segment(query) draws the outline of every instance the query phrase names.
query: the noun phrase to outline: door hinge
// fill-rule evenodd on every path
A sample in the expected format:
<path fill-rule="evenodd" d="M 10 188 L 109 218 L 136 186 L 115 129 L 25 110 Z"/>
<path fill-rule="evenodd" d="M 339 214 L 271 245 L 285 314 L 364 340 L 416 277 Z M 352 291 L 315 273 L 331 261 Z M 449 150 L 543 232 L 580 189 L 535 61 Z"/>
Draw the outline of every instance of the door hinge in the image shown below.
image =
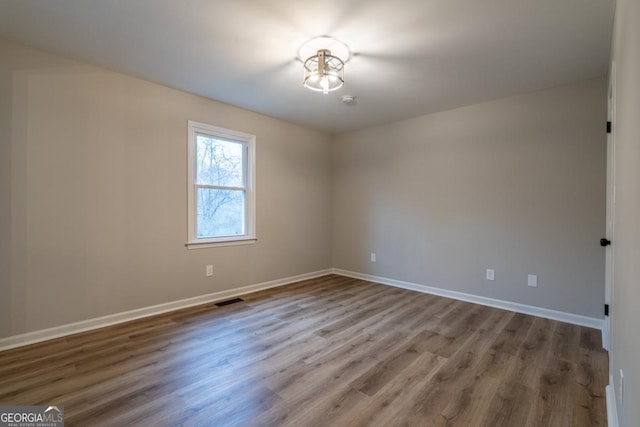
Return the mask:
<path fill-rule="evenodd" d="M 606 124 L 606 133 L 609 134 L 611 133 L 612 129 L 612 123 L 611 121 L 607 121 Z"/>
<path fill-rule="evenodd" d="M 604 307 L 604 314 L 605 316 L 609 316 L 609 304 L 605 304 Z"/>

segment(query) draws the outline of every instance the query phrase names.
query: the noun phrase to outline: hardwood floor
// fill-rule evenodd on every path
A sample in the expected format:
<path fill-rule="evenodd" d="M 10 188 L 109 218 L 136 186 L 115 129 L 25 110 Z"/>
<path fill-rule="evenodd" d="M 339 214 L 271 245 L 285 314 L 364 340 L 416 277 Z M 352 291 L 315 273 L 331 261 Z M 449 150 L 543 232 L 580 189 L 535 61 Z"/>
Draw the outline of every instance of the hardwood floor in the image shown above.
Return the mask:
<path fill-rule="evenodd" d="M 0 405 L 64 404 L 66 426 L 492 426 L 606 426 L 605 389 L 608 376 L 607 354 L 600 346 L 600 334 L 597 330 L 338 276 L 328 276 L 244 296 L 244 302 L 220 307 L 209 304 L 12 350 L 0 352 Z"/>

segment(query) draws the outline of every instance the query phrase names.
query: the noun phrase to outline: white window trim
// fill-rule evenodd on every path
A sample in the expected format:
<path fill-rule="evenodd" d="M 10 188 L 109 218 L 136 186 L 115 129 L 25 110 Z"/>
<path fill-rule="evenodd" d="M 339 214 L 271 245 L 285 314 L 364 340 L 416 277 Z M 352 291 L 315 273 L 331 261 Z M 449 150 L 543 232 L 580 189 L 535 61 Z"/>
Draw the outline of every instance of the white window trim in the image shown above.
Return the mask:
<path fill-rule="evenodd" d="M 256 136 L 189 120 L 188 125 L 188 163 L 187 167 L 188 177 L 188 225 L 188 236 L 186 244 L 187 249 L 194 249 L 252 244 L 256 242 L 255 174 L 255 144 Z M 241 236 L 230 236 L 211 238 L 196 238 L 196 203 L 195 190 L 196 158 L 195 154 L 196 140 L 196 133 L 202 133 L 239 142 L 245 146 L 246 152 L 246 196 L 245 234 Z"/>

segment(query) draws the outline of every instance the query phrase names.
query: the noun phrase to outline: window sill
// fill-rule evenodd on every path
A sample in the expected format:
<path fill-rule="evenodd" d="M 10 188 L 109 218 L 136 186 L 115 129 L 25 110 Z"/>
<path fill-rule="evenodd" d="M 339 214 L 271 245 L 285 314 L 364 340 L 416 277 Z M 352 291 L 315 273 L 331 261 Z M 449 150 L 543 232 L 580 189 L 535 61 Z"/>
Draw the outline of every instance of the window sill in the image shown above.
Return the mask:
<path fill-rule="evenodd" d="M 193 242 L 188 242 L 185 244 L 186 248 L 190 250 L 195 249 L 200 249 L 220 247 L 231 246 L 246 245 L 255 244 L 258 238 L 252 237 L 246 237 L 248 238 L 233 239 L 235 240 L 201 242 L 197 241 Z"/>

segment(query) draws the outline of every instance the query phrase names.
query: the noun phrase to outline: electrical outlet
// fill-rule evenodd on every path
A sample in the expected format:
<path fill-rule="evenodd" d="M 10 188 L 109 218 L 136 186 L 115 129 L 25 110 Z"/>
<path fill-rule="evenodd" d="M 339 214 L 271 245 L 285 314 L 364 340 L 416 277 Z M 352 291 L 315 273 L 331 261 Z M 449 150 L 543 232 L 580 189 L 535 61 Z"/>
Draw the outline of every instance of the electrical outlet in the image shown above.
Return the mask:
<path fill-rule="evenodd" d="M 207 265 L 206 268 L 206 277 L 210 277 L 213 276 L 213 265 Z"/>
<path fill-rule="evenodd" d="M 528 277 L 527 286 L 537 288 L 538 286 L 538 280 L 537 275 L 533 275 L 529 274 Z"/>
<path fill-rule="evenodd" d="M 373 263 L 377 262 L 376 261 L 376 253 L 371 253 L 370 256 L 370 261 Z"/>
<path fill-rule="evenodd" d="M 487 269 L 486 272 L 486 280 L 490 281 L 494 281 L 495 279 L 495 270 L 493 269 Z"/>

